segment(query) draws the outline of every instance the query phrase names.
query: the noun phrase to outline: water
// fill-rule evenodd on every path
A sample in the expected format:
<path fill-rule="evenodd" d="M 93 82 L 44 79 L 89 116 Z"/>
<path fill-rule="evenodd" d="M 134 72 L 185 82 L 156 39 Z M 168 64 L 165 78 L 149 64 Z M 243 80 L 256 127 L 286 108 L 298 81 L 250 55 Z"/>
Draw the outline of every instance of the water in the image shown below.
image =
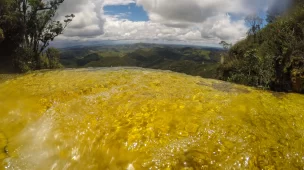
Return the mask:
<path fill-rule="evenodd" d="M 20 169 L 39 170 L 50 169 L 54 170 L 71 169 L 126 169 L 130 170 L 147 169 L 302 169 L 304 165 L 304 120 L 303 116 L 304 104 L 304 96 L 297 94 L 285 94 L 268 92 L 218 81 L 199 78 L 176 73 L 130 68 L 116 68 L 114 69 L 86 69 L 36 72 L 5 81 L 0 84 L 0 160 L 1 164 L 0 169 Z"/>

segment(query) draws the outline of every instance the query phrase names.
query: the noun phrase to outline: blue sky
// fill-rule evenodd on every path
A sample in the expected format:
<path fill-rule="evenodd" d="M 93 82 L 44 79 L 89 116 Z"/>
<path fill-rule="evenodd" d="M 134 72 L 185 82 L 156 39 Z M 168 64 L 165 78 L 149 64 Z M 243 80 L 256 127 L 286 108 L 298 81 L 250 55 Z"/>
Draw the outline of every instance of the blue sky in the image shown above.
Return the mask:
<path fill-rule="evenodd" d="M 104 9 L 104 13 L 107 15 L 119 15 L 121 19 L 128 19 L 128 20 L 137 22 L 138 21 L 148 21 L 149 19 L 147 13 L 143 8 L 142 6 L 138 6 L 134 3 L 132 3 L 128 5 L 113 5 L 105 6 Z"/>

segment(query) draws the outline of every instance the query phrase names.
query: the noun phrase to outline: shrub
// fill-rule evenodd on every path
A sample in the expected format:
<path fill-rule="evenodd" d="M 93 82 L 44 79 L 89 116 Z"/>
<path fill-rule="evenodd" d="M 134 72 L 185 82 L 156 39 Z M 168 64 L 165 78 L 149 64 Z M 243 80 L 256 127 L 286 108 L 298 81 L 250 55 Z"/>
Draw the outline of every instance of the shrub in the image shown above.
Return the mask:
<path fill-rule="evenodd" d="M 258 50 L 254 49 L 253 50 L 249 50 L 245 52 L 244 51 L 244 55 L 242 59 L 238 59 L 230 60 L 223 65 L 219 68 L 221 72 L 223 72 L 220 78 L 233 82 L 235 82 L 241 84 L 261 87 L 265 88 L 269 88 L 269 86 L 273 80 L 274 76 L 274 69 L 273 58 L 270 56 L 265 56 L 259 57 L 261 56 L 257 55 L 257 51 Z"/>
<path fill-rule="evenodd" d="M 258 39 L 255 43 L 249 36 L 245 39 L 237 43 L 229 50 L 229 54 L 225 58 L 225 62 L 219 68 L 218 73 L 218 77 L 224 80 L 228 80 L 246 85 L 259 86 L 270 88 L 277 91 L 288 91 L 292 90 L 296 92 L 304 92 L 304 79 L 303 81 L 304 69 L 304 6 L 300 4 L 288 14 L 279 18 L 274 22 L 269 24 L 258 33 Z"/>
<path fill-rule="evenodd" d="M 60 54 L 58 50 L 54 48 L 50 48 L 44 53 L 43 53 L 38 57 L 37 58 L 36 53 L 33 52 L 31 48 L 24 48 L 20 47 L 15 51 L 14 58 L 14 63 L 13 61 L 14 66 L 18 71 L 22 72 L 26 72 L 37 69 L 37 68 L 42 69 L 50 69 L 61 68 L 62 66 L 59 61 L 60 57 Z"/>
<path fill-rule="evenodd" d="M 48 58 L 46 54 L 41 54 L 39 58 L 39 68 L 42 69 L 49 69 L 50 67 L 50 63 Z"/>
<path fill-rule="evenodd" d="M 48 48 L 46 51 L 45 56 L 47 57 L 44 57 L 45 62 L 44 62 L 46 67 L 45 68 L 53 69 L 57 68 L 61 68 L 63 66 L 60 63 L 60 53 L 58 49 L 54 48 Z"/>
<path fill-rule="evenodd" d="M 36 66 L 36 63 L 34 59 L 35 57 L 35 53 L 29 48 L 24 48 L 21 47 L 17 48 L 14 54 L 14 57 L 13 62 L 14 66 L 18 71 L 23 72 L 27 72 L 31 70 L 34 70 Z"/>

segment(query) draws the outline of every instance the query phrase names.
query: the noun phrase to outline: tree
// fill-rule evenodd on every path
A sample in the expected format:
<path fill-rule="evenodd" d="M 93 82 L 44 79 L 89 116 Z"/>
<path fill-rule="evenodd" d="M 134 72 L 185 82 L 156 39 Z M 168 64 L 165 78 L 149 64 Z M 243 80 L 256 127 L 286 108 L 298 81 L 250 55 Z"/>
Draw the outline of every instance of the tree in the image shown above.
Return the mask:
<path fill-rule="evenodd" d="M 61 65 L 59 61 L 60 57 L 60 53 L 59 50 L 58 50 L 55 48 L 48 48 L 46 51 L 46 56 L 48 60 L 49 66 L 50 69 L 57 68 L 59 68 Z"/>
<path fill-rule="evenodd" d="M 259 86 L 265 87 L 277 91 L 291 91 L 304 93 L 304 29 L 304 3 L 299 1 L 292 9 L 290 9 L 278 19 L 264 27 L 261 31 L 256 32 L 259 37 L 259 43 L 252 41 L 253 36 L 251 34 L 245 39 L 237 43 L 230 49 L 228 59 L 232 58 L 236 58 L 236 60 L 228 60 L 220 67 L 219 75 L 224 80 L 231 80 L 231 81 L 248 85 Z M 260 24 L 252 23 L 253 27 Z"/>
<path fill-rule="evenodd" d="M 223 47 L 226 51 L 226 52 L 221 54 L 221 58 L 220 63 L 223 64 L 225 63 L 225 59 L 228 55 L 228 51 L 232 46 L 232 44 L 230 43 L 225 42 L 227 41 L 221 41 L 219 44 L 223 46 Z"/>
<path fill-rule="evenodd" d="M 21 17 L 20 13 L 17 9 L 17 1 L 13 0 L 0 0 L 0 27 L 2 30 L 3 34 L 2 38 L 2 42 L 0 42 L 0 49 L 1 53 L 0 54 L 0 61 L 10 60 L 12 59 L 12 55 L 15 51 L 17 47 L 21 44 L 22 40 L 22 24 L 20 19 Z"/>
<path fill-rule="evenodd" d="M 257 34 L 261 29 L 263 23 L 263 19 L 256 15 L 250 15 L 245 18 L 245 22 L 250 26 L 250 28 L 247 33 L 248 36 L 251 36 L 251 34 L 254 38 L 254 43 L 256 40 L 256 36 Z"/>
<path fill-rule="evenodd" d="M 225 41 L 222 41 L 218 44 L 222 45 L 225 50 L 229 50 L 232 46 L 231 42 L 230 44 Z"/>
<path fill-rule="evenodd" d="M 64 30 L 67 26 L 72 20 L 75 16 L 73 14 L 65 16 L 66 18 L 63 22 L 53 20 L 59 5 L 65 1 L 63 0 L 47 0 L 49 1 L 41 0 L 0 0 L 1 7 L 0 8 L 0 26 L 3 30 L 5 38 L 6 37 L 5 41 L 11 41 L 17 44 L 14 48 L 16 47 L 26 49 L 22 51 L 33 51 L 27 54 L 33 54 L 33 56 L 28 56 L 25 58 L 33 58 L 34 65 L 34 69 L 39 69 L 40 56 L 49 44 L 49 42 L 54 40 L 54 38 L 63 33 Z M 9 30 L 13 27 L 14 31 Z M 8 44 L 3 42 L 1 45 Z M 23 50 L 18 50 L 19 52 Z M 11 47 L 14 45 L 10 45 Z"/>
<path fill-rule="evenodd" d="M 23 40 L 21 46 L 24 48 L 28 48 L 32 49 L 35 54 L 36 61 L 39 61 L 39 56 L 49 44 L 49 42 L 54 40 L 54 38 L 63 33 L 63 31 L 72 20 L 75 16 L 72 14 L 67 16 L 63 23 L 59 21 L 54 21 L 53 18 L 60 4 L 64 2 L 64 0 L 52 0 L 47 2 L 40 0 L 21 0 L 18 5 L 19 9 L 18 9 L 22 15 L 21 19 L 23 24 Z"/>

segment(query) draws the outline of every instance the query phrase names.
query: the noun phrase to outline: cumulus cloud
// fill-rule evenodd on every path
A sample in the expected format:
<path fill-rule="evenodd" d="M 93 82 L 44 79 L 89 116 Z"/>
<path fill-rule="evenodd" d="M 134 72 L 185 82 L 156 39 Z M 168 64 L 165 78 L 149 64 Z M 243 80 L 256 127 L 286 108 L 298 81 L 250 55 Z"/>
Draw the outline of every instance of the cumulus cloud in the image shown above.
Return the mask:
<path fill-rule="evenodd" d="M 103 29 L 105 20 L 103 17 L 103 6 L 104 0 L 65 0 L 63 4 L 59 7 L 57 19 L 59 20 L 63 20 L 65 15 L 74 14 L 75 14 L 75 17 L 69 26 L 64 33 L 64 35 L 70 37 L 74 36 L 85 37 L 94 37 L 100 35 L 102 35 L 104 31 Z"/>
<path fill-rule="evenodd" d="M 186 35 L 189 33 L 195 33 L 197 37 L 195 38 L 200 39 L 200 35 L 198 30 L 185 29 L 168 27 L 162 24 L 151 22 L 147 22 L 143 21 L 139 22 L 134 22 L 127 20 L 123 20 L 116 18 L 111 17 L 107 17 L 107 21 L 109 21 L 105 23 L 104 29 L 105 27 L 105 32 L 103 36 L 102 37 L 103 39 L 114 40 L 162 40 L 160 39 L 167 40 L 187 40 Z"/>
<path fill-rule="evenodd" d="M 159 0 L 153 0 L 155 1 L 147 0 L 137 0 L 137 4 L 143 6 L 148 13 L 151 20 L 155 22 L 160 22 L 166 24 L 167 22 L 178 23 L 187 23 L 185 24 L 202 22 L 206 20 L 210 17 L 212 17 L 223 14 L 228 13 L 242 14 L 243 15 L 253 13 L 255 12 L 263 6 L 265 6 L 266 0 L 259 0 L 255 1 L 249 0 L 203 0 L 205 1 L 199 0 L 165 0 L 167 1 Z"/>
<path fill-rule="evenodd" d="M 232 21 L 230 16 L 222 14 L 223 15 L 219 15 L 211 17 L 210 17 L 204 21 L 201 25 L 201 30 L 200 28 L 202 38 L 216 38 L 219 40 L 224 40 L 234 42 L 244 37 L 248 29 L 245 25 L 245 24 L 244 20 L 242 20 Z"/>
<path fill-rule="evenodd" d="M 206 20 L 211 17 L 228 13 L 232 14 L 241 15 L 248 15 L 265 11 L 269 8 L 272 8 L 274 5 L 277 9 L 280 5 L 281 8 L 285 8 L 290 0 L 165 0 L 137 0 L 137 4 L 143 6 L 148 13 L 151 20 L 157 22 L 161 22 L 165 23 L 170 22 L 183 22 L 187 23 L 192 22 L 202 22 Z"/>
<path fill-rule="evenodd" d="M 170 27 L 160 23 L 150 21 L 146 22 L 143 21 L 139 22 L 134 22 L 127 20 L 123 20 L 110 16 L 106 16 L 107 20 L 104 26 L 106 32 L 100 38 L 104 39 L 113 40 L 137 40 L 141 41 L 146 40 L 162 40 L 171 41 L 196 42 L 211 44 L 217 44 L 219 41 L 224 40 L 234 42 L 242 38 L 246 34 L 247 28 L 243 20 L 236 21 L 232 21 L 229 15 L 221 15 L 212 17 L 201 23 L 194 25 L 190 27 L 181 28 L 177 27 Z"/>
<path fill-rule="evenodd" d="M 246 16 L 254 13 L 265 12 L 268 10 L 276 8 L 284 9 L 287 5 L 289 0 L 197 0 L 65 0 L 64 4 L 60 7 L 59 11 L 60 17 L 73 12 L 76 16 L 74 20 L 66 31 L 63 36 L 59 37 L 60 40 L 87 41 L 120 40 L 151 41 L 174 41 L 211 44 L 216 44 L 223 39 L 230 42 L 236 42 L 245 36 L 248 29 L 243 19 Z M 103 7 L 109 5 L 127 5 L 135 2 L 137 6 L 141 6 L 147 13 L 150 20 L 137 22 L 128 20 L 120 13 L 109 15 L 104 13 Z M 239 19 L 232 19 L 232 15 Z"/>
<path fill-rule="evenodd" d="M 201 35 L 202 39 L 213 39 L 215 40 L 220 39 L 234 42 L 245 36 L 247 28 L 243 20 L 244 16 L 260 13 L 264 13 L 275 6 L 275 10 L 279 8 L 284 9 L 290 0 L 165 0 L 137 0 L 137 5 L 141 5 L 147 12 L 149 17 L 152 22 L 164 24 L 169 27 L 182 28 L 200 27 Z M 231 15 L 238 16 L 239 20 L 233 19 L 230 17 Z"/>

